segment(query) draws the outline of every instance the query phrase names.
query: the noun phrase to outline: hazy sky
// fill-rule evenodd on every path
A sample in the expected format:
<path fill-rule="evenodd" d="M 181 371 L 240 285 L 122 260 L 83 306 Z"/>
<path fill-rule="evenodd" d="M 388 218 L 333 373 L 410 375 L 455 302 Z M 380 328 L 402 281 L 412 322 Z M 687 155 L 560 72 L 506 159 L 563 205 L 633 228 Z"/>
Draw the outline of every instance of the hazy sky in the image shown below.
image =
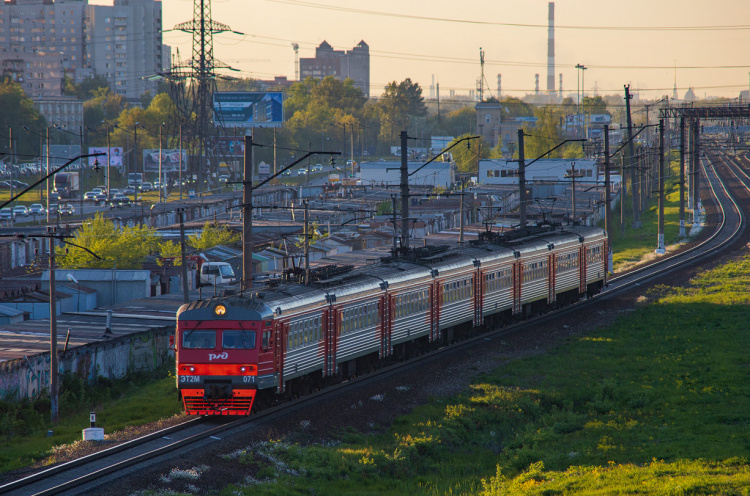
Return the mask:
<path fill-rule="evenodd" d="M 240 70 L 240 76 L 267 79 L 280 74 L 294 79 L 294 53 L 290 43 L 300 43 L 299 57 L 314 57 L 314 48 L 326 39 L 336 50 L 348 50 L 363 39 L 371 49 L 371 95 L 378 96 L 387 82 L 408 77 L 420 84 L 428 97 L 433 74 L 443 98 L 451 89 L 462 95 L 475 88 L 480 75 L 479 48 L 485 51 L 485 77 L 491 94 L 496 95 L 497 74 L 502 74 L 502 95 L 520 96 L 534 91 L 536 73 L 540 74 L 540 89 L 546 91 L 548 0 L 477 0 L 469 2 L 432 0 L 212 0 L 213 21 L 226 24 L 245 35 L 226 33 L 214 35 L 215 58 Z M 740 91 L 748 88 L 750 65 L 750 0 L 559 0 L 555 1 L 556 89 L 562 72 L 564 95 L 574 94 L 578 85 L 576 64 L 587 66 L 584 77 L 586 93 L 620 94 L 627 83 L 644 98 L 671 97 L 676 74 L 679 98 L 692 86 L 697 95 L 737 97 Z M 194 0 L 163 0 L 164 30 L 192 18 Z M 185 59 L 191 55 L 191 35 L 179 32 L 164 33 L 164 41 Z"/>

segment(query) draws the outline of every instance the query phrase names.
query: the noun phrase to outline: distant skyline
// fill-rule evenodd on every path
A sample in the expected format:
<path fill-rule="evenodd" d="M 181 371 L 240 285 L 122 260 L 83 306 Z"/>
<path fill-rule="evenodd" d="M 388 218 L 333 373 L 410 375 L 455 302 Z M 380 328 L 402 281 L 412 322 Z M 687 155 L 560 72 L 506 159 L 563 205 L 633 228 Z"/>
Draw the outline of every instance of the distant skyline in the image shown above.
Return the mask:
<path fill-rule="evenodd" d="M 371 94 L 378 97 L 387 83 L 410 78 L 421 85 L 424 97 L 429 97 L 433 74 L 443 99 L 453 90 L 460 96 L 475 90 L 480 73 L 479 48 L 485 50 L 485 88 L 496 97 L 497 74 L 502 74 L 502 95 L 519 97 L 534 92 L 535 74 L 540 76 L 540 92 L 546 92 L 548 0 L 519 0 L 481 1 L 461 4 L 446 0 L 377 1 L 353 0 L 213 0 L 212 19 L 244 34 L 214 34 L 214 57 L 241 71 L 226 74 L 263 79 L 284 76 L 294 80 L 294 54 L 291 43 L 299 43 L 299 57 L 313 57 L 315 47 L 325 40 L 338 50 L 349 50 L 363 39 L 371 48 Z M 746 51 L 750 43 L 750 14 L 750 3 L 746 0 L 632 0 L 621 2 L 602 0 L 559 0 L 555 2 L 555 85 L 558 90 L 560 72 L 563 76 L 563 95 L 575 95 L 580 73 L 575 67 L 578 63 L 587 67 L 584 76 L 586 94 L 621 94 L 625 83 L 648 100 L 673 94 L 675 72 L 679 99 L 691 86 L 698 97 L 717 96 L 736 98 L 749 84 L 750 59 Z M 163 24 L 165 31 L 193 18 L 193 0 L 163 0 Z M 163 38 L 185 60 L 192 55 L 192 36 L 181 32 L 165 32 Z"/>

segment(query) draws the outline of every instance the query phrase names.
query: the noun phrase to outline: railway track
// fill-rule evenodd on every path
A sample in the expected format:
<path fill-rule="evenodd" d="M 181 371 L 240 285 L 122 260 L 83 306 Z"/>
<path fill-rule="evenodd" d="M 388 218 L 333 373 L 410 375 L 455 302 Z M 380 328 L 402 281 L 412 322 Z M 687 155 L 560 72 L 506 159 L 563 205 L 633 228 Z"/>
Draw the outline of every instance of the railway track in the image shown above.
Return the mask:
<path fill-rule="evenodd" d="M 735 161 L 725 156 L 711 155 L 701 166 L 721 219 L 713 233 L 705 240 L 684 252 L 662 258 L 647 266 L 610 280 L 610 284 L 601 294 L 568 307 L 510 326 L 474 337 L 412 360 L 387 367 L 353 381 L 326 388 L 322 391 L 264 411 L 251 417 L 234 420 L 211 418 L 197 419 L 93 454 L 46 470 L 0 487 L 0 494 L 21 495 L 83 494 L 95 492 L 97 488 L 136 473 L 158 462 L 178 457 L 226 439 L 235 438 L 291 412 L 312 407 L 336 395 L 343 394 L 352 387 L 365 387 L 392 375 L 399 374 L 435 360 L 444 359 L 447 355 L 461 353 L 490 339 L 496 339 L 571 313 L 589 309 L 601 301 L 690 265 L 695 265 L 738 242 L 746 228 L 746 213 L 741 210 L 739 200 L 730 194 L 730 190 L 744 198 L 750 198 L 750 178 Z M 717 173 L 717 168 L 722 171 L 722 177 Z"/>

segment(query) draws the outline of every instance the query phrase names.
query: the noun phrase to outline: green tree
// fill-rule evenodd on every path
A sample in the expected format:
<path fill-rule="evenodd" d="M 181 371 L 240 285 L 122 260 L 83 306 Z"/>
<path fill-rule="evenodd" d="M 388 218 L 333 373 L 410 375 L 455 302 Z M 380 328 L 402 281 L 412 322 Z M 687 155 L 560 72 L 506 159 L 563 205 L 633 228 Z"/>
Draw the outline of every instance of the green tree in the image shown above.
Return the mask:
<path fill-rule="evenodd" d="M 459 172 L 474 172 L 478 171 L 478 161 L 481 159 L 489 158 L 491 149 L 487 145 L 483 138 L 464 141 L 450 150 Z M 470 134 L 465 134 L 455 138 L 451 143 L 452 144 L 464 138 L 471 136 Z"/>
<path fill-rule="evenodd" d="M 74 83 L 70 78 L 65 78 L 63 89 L 64 94 L 77 97 L 77 99 L 85 101 L 93 97 L 97 91 L 104 88 L 109 89 L 109 84 L 105 76 L 95 76 L 93 77 L 84 79 L 79 83 Z"/>
<path fill-rule="evenodd" d="M 589 96 L 583 98 L 581 104 L 582 108 L 587 115 L 598 114 L 607 114 L 607 104 L 601 96 L 587 97 Z"/>
<path fill-rule="evenodd" d="M 7 136 L 8 130 L 12 126 L 14 138 L 19 138 L 14 140 L 17 145 L 16 154 L 31 155 L 38 153 L 38 139 L 19 139 L 23 126 L 27 126 L 31 129 L 40 132 L 47 126 L 46 120 L 35 108 L 31 99 L 27 97 L 20 85 L 9 78 L 4 78 L 0 83 L 0 121 L 0 133 Z M 10 143 L 4 139 L 0 146 L 0 150 L 5 150 L 5 146 Z M 16 157 L 16 162 L 21 161 Z"/>
<path fill-rule="evenodd" d="M 527 136 L 525 139 L 525 155 L 526 161 L 536 159 L 556 146 L 563 140 L 562 132 L 559 126 L 559 122 L 562 115 L 561 111 L 551 106 L 536 108 L 535 115 L 537 119 L 535 126 L 528 125 L 524 126 L 524 131 Z M 545 158 L 561 158 L 564 150 L 560 148 L 545 156 Z"/>
<path fill-rule="evenodd" d="M 378 103 L 380 118 L 380 140 L 390 144 L 403 131 L 408 131 L 412 124 L 423 119 L 428 114 L 422 95 L 422 89 L 418 83 L 414 83 L 408 78 L 399 83 L 393 81 L 386 86 L 385 91 Z"/>
<path fill-rule="evenodd" d="M 190 246 L 200 251 L 208 249 L 218 245 L 229 245 L 238 243 L 240 239 L 240 235 L 230 230 L 225 226 L 215 224 L 210 222 L 206 222 L 200 234 L 189 235 L 187 242 Z"/>
<path fill-rule="evenodd" d="M 157 250 L 161 258 L 173 258 L 173 265 L 177 266 L 181 266 L 182 259 L 181 258 L 181 248 L 180 244 L 173 241 L 166 241 L 157 243 Z M 159 265 L 163 265 L 160 259 Z"/>
<path fill-rule="evenodd" d="M 82 227 L 77 230 L 71 243 L 84 247 L 95 253 L 101 260 L 97 259 L 85 250 L 71 245 L 66 252 L 59 256 L 58 263 L 61 268 L 111 268 L 114 260 L 118 269 L 140 269 L 143 259 L 157 249 L 159 237 L 153 228 L 139 226 L 119 228 L 112 221 L 105 219 L 102 213 L 97 213 L 93 219 L 84 223 Z"/>

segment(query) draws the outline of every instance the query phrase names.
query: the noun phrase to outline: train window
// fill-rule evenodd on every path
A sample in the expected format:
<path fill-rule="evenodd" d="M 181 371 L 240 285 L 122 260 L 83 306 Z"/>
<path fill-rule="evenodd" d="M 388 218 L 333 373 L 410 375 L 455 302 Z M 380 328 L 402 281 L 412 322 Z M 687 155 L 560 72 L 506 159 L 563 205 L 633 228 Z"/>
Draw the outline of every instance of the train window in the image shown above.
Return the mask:
<path fill-rule="evenodd" d="M 214 349 L 216 346 L 216 331 L 212 330 L 194 330 L 192 331 L 184 331 L 182 342 L 182 347 L 188 349 Z"/>
<path fill-rule="evenodd" d="M 222 333 L 222 349 L 254 349 L 256 337 L 255 331 L 245 330 L 224 330 Z"/>
<path fill-rule="evenodd" d="M 263 350 L 267 350 L 269 348 L 270 344 L 270 331 L 265 331 L 267 332 L 263 332 L 261 346 Z"/>

